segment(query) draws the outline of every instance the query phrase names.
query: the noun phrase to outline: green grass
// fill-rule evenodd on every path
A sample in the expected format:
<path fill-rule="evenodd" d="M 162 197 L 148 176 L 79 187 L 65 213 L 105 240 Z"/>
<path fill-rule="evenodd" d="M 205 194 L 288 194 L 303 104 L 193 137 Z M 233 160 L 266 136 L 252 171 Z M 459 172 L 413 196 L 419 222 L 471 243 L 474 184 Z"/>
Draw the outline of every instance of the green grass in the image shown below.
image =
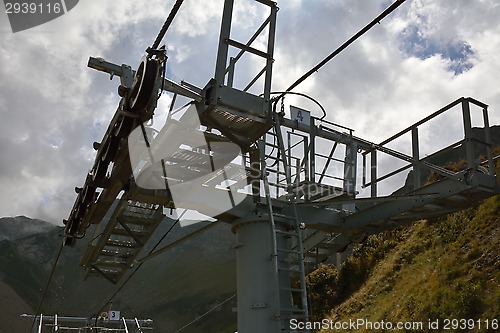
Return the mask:
<path fill-rule="evenodd" d="M 485 320 L 500 319 L 500 195 L 488 199 L 479 205 L 443 218 L 430 221 L 421 221 L 409 227 L 396 230 L 369 237 L 366 243 L 357 246 L 352 256 L 338 269 L 332 266 L 323 266 L 308 276 L 311 308 L 313 312 L 312 321 L 327 318 L 337 321 L 346 321 L 364 318 L 373 322 L 387 321 L 396 322 L 418 321 L 428 325 L 428 321 L 440 319 L 441 324 L 445 318 Z M 471 331 L 486 331 L 483 325 L 481 330 L 476 329 Z M 321 332 L 338 332 L 333 330 L 325 330 Z M 497 176 L 500 171 L 497 164 Z M 365 332 L 362 329 L 355 332 Z"/>

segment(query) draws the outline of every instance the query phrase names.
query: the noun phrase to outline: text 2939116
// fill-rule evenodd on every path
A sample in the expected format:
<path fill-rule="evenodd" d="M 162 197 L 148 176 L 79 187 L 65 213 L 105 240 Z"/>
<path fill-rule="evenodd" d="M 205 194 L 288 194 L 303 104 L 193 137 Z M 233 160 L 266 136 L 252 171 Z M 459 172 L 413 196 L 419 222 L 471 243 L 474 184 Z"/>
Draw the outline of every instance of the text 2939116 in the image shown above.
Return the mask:
<path fill-rule="evenodd" d="M 55 1 L 53 2 L 44 3 L 40 3 L 30 2 L 32 3 L 24 2 L 9 2 L 5 3 L 5 12 L 8 14 L 59 14 L 63 9 L 60 1 Z"/>

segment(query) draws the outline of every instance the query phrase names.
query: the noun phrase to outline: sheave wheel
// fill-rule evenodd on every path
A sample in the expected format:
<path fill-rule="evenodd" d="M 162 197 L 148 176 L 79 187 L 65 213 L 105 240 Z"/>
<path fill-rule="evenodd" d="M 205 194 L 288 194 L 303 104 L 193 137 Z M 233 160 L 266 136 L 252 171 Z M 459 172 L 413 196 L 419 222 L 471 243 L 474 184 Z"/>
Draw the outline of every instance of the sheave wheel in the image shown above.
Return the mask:
<path fill-rule="evenodd" d="M 146 107 L 153 91 L 154 85 L 158 71 L 158 64 L 156 61 L 143 57 L 134 77 L 134 81 L 130 90 L 128 100 L 129 108 L 133 111 L 137 111 Z"/>

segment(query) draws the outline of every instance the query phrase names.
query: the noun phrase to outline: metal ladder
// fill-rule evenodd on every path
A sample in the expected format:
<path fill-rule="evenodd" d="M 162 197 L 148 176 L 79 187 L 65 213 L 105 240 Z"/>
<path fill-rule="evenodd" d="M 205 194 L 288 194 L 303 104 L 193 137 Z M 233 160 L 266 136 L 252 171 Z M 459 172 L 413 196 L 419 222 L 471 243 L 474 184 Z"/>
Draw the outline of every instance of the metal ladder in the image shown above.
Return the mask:
<path fill-rule="evenodd" d="M 87 268 L 87 272 L 86 277 L 92 274 L 99 274 L 103 276 L 115 285 L 119 280 L 134 263 L 134 261 L 143 248 L 146 242 L 154 232 L 163 219 L 162 206 L 154 204 L 150 204 L 131 200 L 126 197 L 122 197 L 119 202 L 108 223 L 102 232 L 96 244 L 90 243 L 82 259 L 80 265 Z"/>
<path fill-rule="evenodd" d="M 294 195 L 292 190 L 291 171 L 286 159 L 284 146 L 279 125 L 279 120 L 277 120 L 276 127 L 276 135 L 286 175 L 288 193 L 291 194 L 289 198 L 293 209 L 293 225 L 291 229 L 287 230 L 282 230 L 277 228 L 275 218 L 280 215 L 273 212 L 270 188 L 267 176 L 266 165 L 264 158 L 262 164 L 262 171 L 266 201 L 271 225 L 273 250 L 272 255 L 275 277 L 276 302 L 275 306 L 276 310 L 275 318 L 280 321 L 280 332 L 290 332 L 288 323 L 290 319 L 296 319 L 302 322 L 308 322 L 308 312 L 307 295 L 305 279 L 304 257 L 300 224 Z M 288 284 L 284 286 L 279 277 L 279 272 L 286 272 L 295 277 L 298 275 L 300 286 L 299 288 L 294 288 Z M 298 295 L 297 297 L 292 297 L 292 308 L 286 308 L 281 304 L 280 297 L 283 292 L 289 295 Z M 292 244 L 286 248 L 280 248 L 277 241 L 278 235 L 283 235 L 292 240 Z M 293 299 L 297 299 L 298 296 L 301 301 L 293 305 Z M 291 266 L 292 262 L 297 262 L 298 265 Z M 287 215 L 282 217 L 290 219 Z"/>

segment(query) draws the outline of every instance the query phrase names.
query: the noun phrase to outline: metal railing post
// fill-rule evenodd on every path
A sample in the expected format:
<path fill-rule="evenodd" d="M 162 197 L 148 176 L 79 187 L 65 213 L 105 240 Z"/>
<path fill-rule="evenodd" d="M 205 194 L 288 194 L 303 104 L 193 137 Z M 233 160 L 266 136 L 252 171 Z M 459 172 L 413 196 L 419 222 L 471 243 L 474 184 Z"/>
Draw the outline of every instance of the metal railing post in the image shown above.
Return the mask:
<path fill-rule="evenodd" d="M 38 329 L 38 333 L 42 333 L 42 328 L 43 314 L 40 314 L 39 325 Z"/>
<path fill-rule="evenodd" d="M 370 168 L 371 174 L 370 173 L 371 192 L 371 197 L 375 198 L 378 194 L 377 187 L 377 152 L 375 149 L 371 151 L 371 156 L 370 160 L 371 164 L 371 170 Z"/>
<path fill-rule="evenodd" d="M 469 101 L 466 99 L 462 99 L 462 108 L 464 128 L 465 140 L 465 144 L 467 164 L 467 168 L 471 169 L 475 169 L 477 166 L 475 162 L 474 151 L 474 145 L 473 140 L 472 129 L 470 109 Z"/>
<path fill-rule="evenodd" d="M 310 138 L 309 161 L 310 163 L 309 168 L 309 172 L 310 174 L 309 179 L 312 183 L 316 183 L 316 169 L 315 152 L 316 154 L 315 145 L 316 131 L 315 118 L 311 116 L 310 123 Z"/>
<path fill-rule="evenodd" d="M 220 37 L 217 58 L 215 73 L 215 78 L 218 84 L 225 84 L 225 77 L 227 62 L 229 43 L 228 45 L 227 41 L 230 37 L 232 18 L 234 0 L 225 0 L 224 3 L 223 16 L 221 26 Z"/>
<path fill-rule="evenodd" d="M 412 146 L 413 168 L 413 190 L 415 190 L 421 187 L 422 186 L 421 181 L 422 183 L 421 174 L 421 168 L 418 162 L 420 161 L 419 146 L 418 127 L 413 127 L 411 133 L 412 131 Z"/>
<path fill-rule="evenodd" d="M 496 175 L 495 174 L 495 164 L 493 158 L 493 144 L 491 136 L 491 132 L 489 124 L 489 119 L 488 114 L 487 107 L 483 107 L 483 117 L 485 136 L 485 140 L 487 144 L 486 148 L 486 152 L 488 161 L 488 165 L 489 173 L 492 176 Z"/>

